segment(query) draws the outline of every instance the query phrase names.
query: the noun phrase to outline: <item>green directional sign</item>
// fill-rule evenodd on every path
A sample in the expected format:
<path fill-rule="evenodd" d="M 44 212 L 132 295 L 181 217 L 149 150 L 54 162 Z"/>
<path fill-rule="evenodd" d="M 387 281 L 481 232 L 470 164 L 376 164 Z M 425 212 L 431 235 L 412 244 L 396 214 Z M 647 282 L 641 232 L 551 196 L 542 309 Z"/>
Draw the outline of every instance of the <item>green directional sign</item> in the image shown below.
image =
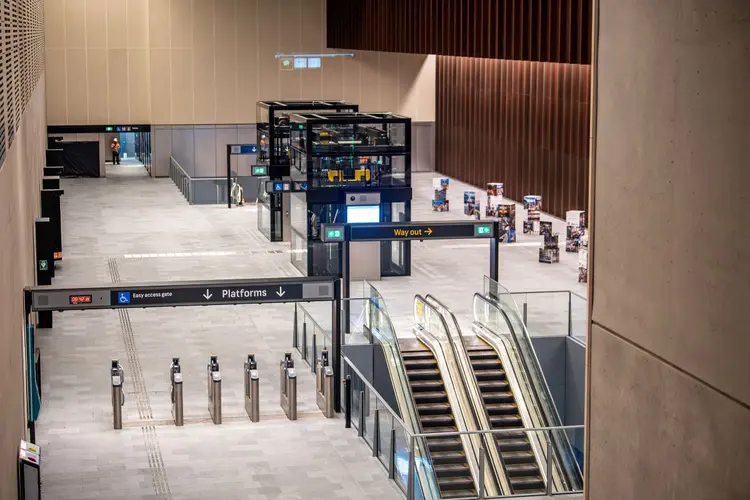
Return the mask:
<path fill-rule="evenodd" d="M 475 225 L 475 235 L 478 236 L 491 236 L 492 232 L 492 226 L 490 225 Z"/>
<path fill-rule="evenodd" d="M 268 166 L 262 165 L 256 165 L 252 166 L 252 176 L 262 176 L 260 177 L 268 176 Z"/>
<path fill-rule="evenodd" d="M 42 271 L 47 271 L 49 268 L 48 261 L 46 260 L 39 260 L 39 270 Z"/>
<path fill-rule="evenodd" d="M 329 239 L 341 239 L 343 236 L 341 229 L 328 229 L 326 233 L 326 238 Z"/>

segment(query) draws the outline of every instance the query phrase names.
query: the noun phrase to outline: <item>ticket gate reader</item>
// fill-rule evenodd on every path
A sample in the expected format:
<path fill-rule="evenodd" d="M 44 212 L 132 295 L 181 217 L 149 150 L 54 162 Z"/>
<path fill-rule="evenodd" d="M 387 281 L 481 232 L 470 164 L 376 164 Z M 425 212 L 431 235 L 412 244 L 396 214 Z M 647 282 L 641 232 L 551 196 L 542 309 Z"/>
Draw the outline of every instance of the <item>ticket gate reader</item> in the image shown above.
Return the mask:
<path fill-rule="evenodd" d="M 214 424 L 218 425 L 222 423 L 222 402 L 221 375 L 219 369 L 218 356 L 211 355 L 207 367 L 207 379 L 208 401 L 208 410 Z"/>
<path fill-rule="evenodd" d="M 280 364 L 280 404 L 289 420 L 297 420 L 297 378 L 291 353 L 285 353 L 284 358 Z"/>
<path fill-rule="evenodd" d="M 326 418 L 333 418 L 334 414 L 334 378 L 333 369 L 329 364 L 329 357 L 327 349 L 321 350 L 321 358 L 316 361 L 316 398 L 317 404 Z"/>
<path fill-rule="evenodd" d="M 125 401 L 123 391 L 124 371 L 118 359 L 113 359 L 111 365 L 111 390 L 113 413 L 113 423 L 114 429 L 118 430 L 122 429 L 122 407 Z"/>
<path fill-rule="evenodd" d="M 245 409 L 251 421 L 256 422 L 260 421 L 259 408 L 259 376 L 257 366 L 257 362 L 254 354 L 249 354 L 247 360 L 244 364 L 244 379 L 245 401 Z"/>
<path fill-rule="evenodd" d="M 176 426 L 183 426 L 184 422 L 183 386 L 183 382 L 180 364 L 179 357 L 173 357 L 170 367 L 171 399 L 171 409 L 174 422 Z"/>

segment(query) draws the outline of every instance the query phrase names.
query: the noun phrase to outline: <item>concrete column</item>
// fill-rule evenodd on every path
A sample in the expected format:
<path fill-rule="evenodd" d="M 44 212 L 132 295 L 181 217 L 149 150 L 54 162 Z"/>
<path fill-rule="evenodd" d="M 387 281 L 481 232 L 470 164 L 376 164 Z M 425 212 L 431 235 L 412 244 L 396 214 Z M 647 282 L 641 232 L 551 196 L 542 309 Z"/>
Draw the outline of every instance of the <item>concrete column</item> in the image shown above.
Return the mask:
<path fill-rule="evenodd" d="M 750 219 L 747 215 L 750 184 L 750 3 L 746 0 L 599 0 L 598 81 L 594 96 L 597 109 L 591 285 L 592 323 L 588 346 L 587 495 L 588 500 L 651 499 L 704 500 L 734 500 L 750 497 L 750 319 Z"/>

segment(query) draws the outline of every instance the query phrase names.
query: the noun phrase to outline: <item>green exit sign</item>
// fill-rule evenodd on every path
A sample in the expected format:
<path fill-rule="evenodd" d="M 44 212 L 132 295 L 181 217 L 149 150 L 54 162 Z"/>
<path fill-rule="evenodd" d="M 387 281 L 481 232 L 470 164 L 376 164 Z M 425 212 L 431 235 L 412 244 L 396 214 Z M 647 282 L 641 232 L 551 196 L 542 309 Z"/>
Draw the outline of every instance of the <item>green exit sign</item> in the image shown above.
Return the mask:
<path fill-rule="evenodd" d="M 327 230 L 326 235 L 327 239 L 340 239 L 343 237 L 342 230 L 340 229 L 331 229 Z"/>
<path fill-rule="evenodd" d="M 112 132 L 114 128 L 110 126 L 106 127 L 105 126 L 105 131 L 110 132 Z"/>
<path fill-rule="evenodd" d="M 252 169 L 252 176 L 268 176 L 268 167 L 266 166 L 253 166 Z"/>
<path fill-rule="evenodd" d="M 490 225 L 476 225 L 475 228 L 475 234 L 478 236 L 491 236 L 492 232 L 492 226 Z"/>

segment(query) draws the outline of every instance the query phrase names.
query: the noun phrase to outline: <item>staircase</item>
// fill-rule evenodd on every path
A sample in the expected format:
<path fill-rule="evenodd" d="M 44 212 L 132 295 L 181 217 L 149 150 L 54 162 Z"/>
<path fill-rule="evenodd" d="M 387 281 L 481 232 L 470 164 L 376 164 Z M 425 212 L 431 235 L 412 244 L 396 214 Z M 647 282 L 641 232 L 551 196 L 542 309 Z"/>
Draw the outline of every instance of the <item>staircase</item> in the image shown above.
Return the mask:
<path fill-rule="evenodd" d="M 480 338 L 464 338 L 464 344 L 468 353 L 490 423 L 491 429 L 511 429 L 524 427 L 517 403 L 509 383 L 501 360 L 495 350 Z M 526 432 L 496 434 L 496 443 L 509 477 L 512 494 L 545 493 L 545 483 Z"/>
<path fill-rule="evenodd" d="M 404 364 L 415 402 L 423 433 L 457 432 L 458 431 L 437 362 L 432 352 L 421 342 L 414 340 L 400 341 Z M 446 499 L 453 498 L 476 497 L 477 493 L 462 441 L 457 435 L 449 438 L 439 437 L 425 439 L 441 497 Z"/>

